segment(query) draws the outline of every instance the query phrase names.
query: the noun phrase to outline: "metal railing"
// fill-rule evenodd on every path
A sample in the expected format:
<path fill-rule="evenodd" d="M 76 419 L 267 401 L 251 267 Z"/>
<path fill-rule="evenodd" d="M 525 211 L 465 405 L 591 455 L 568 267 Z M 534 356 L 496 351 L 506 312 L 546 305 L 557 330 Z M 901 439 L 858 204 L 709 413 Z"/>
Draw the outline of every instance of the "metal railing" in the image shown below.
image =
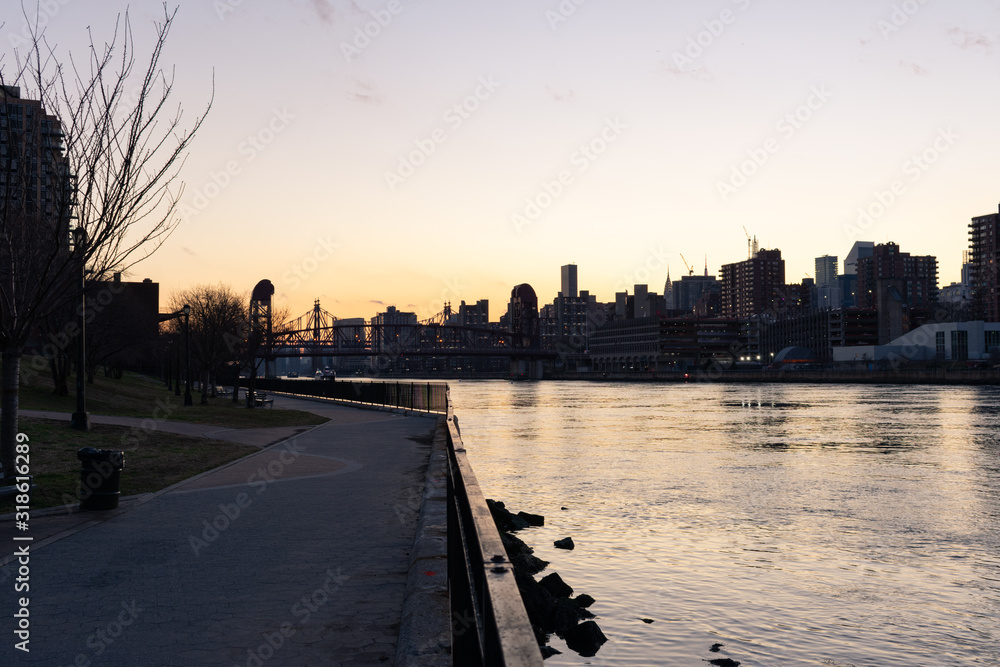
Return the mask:
<path fill-rule="evenodd" d="M 275 378 L 256 378 L 254 392 L 276 392 L 332 399 L 368 405 L 384 406 L 433 413 L 445 414 L 448 409 L 447 384 L 437 382 L 418 383 L 402 382 L 371 382 L 316 380 L 291 380 Z M 243 387 L 246 381 L 242 380 Z"/>
<path fill-rule="evenodd" d="M 331 398 L 359 403 L 425 411 L 446 414 L 448 462 L 447 489 L 447 537 L 448 571 L 452 626 L 452 662 L 454 666 L 541 667 L 543 660 L 515 579 L 515 574 L 484 496 L 469 462 L 453 410 L 447 385 L 442 383 L 412 383 L 284 380 L 278 379 L 255 379 L 255 390 Z"/>
<path fill-rule="evenodd" d="M 522 667 L 542 665 L 542 657 L 515 580 L 513 565 L 509 560 L 485 498 L 469 463 L 449 397 L 447 415 L 448 477 L 448 572 L 453 624 L 452 639 L 453 664 Z"/>

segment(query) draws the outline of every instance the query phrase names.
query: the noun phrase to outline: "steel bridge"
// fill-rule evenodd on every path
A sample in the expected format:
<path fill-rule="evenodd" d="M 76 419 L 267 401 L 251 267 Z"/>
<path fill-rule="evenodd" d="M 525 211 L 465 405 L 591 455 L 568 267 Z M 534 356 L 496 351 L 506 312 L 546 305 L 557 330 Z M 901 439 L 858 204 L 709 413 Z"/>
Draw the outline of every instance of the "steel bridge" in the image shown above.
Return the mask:
<path fill-rule="evenodd" d="M 272 327 L 263 356 L 271 358 L 282 357 L 367 357 L 387 355 L 398 357 L 432 356 L 437 357 L 505 357 L 537 360 L 557 357 L 556 352 L 540 349 L 537 343 L 525 347 L 522 340 L 506 331 L 483 327 L 466 326 L 450 323 L 451 313 L 450 307 L 430 319 L 414 323 L 373 323 L 369 321 L 341 320 L 321 308 L 317 299 L 312 310 L 296 318 Z"/>

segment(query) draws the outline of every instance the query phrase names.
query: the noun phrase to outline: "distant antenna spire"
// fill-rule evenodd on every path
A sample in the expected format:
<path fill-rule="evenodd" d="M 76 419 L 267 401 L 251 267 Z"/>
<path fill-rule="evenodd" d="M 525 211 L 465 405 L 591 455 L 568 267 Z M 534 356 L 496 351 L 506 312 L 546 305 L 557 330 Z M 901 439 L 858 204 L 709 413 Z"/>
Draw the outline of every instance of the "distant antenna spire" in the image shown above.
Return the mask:
<path fill-rule="evenodd" d="M 707 254 L 706 252 L 705 259 L 704 276 L 707 277 L 708 275 L 707 258 Z"/>
<path fill-rule="evenodd" d="M 670 276 L 669 264 L 668 263 L 667 274 L 664 289 L 664 296 L 667 309 L 674 309 L 672 283 Z"/>

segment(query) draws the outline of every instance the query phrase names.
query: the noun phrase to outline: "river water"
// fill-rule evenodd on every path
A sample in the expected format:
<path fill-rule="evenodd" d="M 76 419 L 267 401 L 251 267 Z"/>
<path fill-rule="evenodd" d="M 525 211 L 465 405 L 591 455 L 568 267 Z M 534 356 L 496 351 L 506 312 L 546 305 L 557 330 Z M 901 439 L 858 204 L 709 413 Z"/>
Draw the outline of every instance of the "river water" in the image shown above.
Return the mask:
<path fill-rule="evenodd" d="M 547 660 L 546 665 L 709 665 L 706 661 L 729 657 L 745 666 L 1000 665 L 1000 388 L 825 385 L 766 385 L 463 381 L 449 384 L 471 463 L 488 497 L 504 500 L 509 509 L 543 513 L 546 525 L 519 533 L 551 566 L 568 584 L 598 600 L 591 608 L 609 641 L 594 658 L 582 658 L 553 636 L 551 644 L 564 652 Z M 552 541 L 570 535 L 577 545 L 574 551 L 555 549 Z"/>

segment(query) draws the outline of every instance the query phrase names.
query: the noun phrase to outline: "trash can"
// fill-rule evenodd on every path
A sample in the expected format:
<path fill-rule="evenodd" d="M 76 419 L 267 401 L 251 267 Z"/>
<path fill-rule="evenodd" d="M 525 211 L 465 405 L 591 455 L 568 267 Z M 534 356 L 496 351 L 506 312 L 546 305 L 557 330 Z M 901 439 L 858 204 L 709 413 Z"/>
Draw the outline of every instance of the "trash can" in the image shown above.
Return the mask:
<path fill-rule="evenodd" d="M 120 473 L 124 466 L 124 452 L 112 450 L 100 450 L 86 446 L 78 451 L 77 456 L 81 462 L 80 497 L 80 510 L 109 510 L 119 507 L 120 487 Z"/>

